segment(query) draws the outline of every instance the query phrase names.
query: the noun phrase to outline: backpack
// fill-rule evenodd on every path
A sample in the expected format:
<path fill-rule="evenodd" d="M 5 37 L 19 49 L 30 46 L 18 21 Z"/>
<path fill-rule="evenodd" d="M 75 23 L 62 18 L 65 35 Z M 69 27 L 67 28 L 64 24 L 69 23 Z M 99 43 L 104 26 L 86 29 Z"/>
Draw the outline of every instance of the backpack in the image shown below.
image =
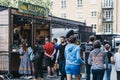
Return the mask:
<path fill-rule="evenodd" d="M 36 50 L 34 53 L 35 57 L 34 56 L 35 61 L 37 59 L 43 59 L 44 53 L 44 48 L 42 46 L 38 46 L 37 45 Z"/>
<path fill-rule="evenodd" d="M 28 52 L 30 60 L 31 61 L 34 59 L 35 55 L 34 56 L 33 51 L 31 47 L 29 47 L 28 50 Z"/>

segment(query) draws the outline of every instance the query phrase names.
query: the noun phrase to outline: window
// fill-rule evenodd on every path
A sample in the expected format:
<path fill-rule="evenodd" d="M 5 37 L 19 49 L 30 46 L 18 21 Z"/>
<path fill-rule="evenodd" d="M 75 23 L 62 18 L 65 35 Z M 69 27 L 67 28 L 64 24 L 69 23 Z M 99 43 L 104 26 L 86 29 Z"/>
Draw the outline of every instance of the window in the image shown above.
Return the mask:
<path fill-rule="evenodd" d="M 77 0 L 77 7 L 82 7 L 83 3 L 83 0 Z"/>
<path fill-rule="evenodd" d="M 112 4 L 112 0 L 104 0 L 104 6 L 107 7 L 112 7 L 113 3 Z"/>
<path fill-rule="evenodd" d="M 97 0 L 91 0 L 91 4 L 96 4 L 97 2 Z"/>
<path fill-rule="evenodd" d="M 107 23 L 106 25 L 105 23 L 104 32 L 105 33 L 112 33 L 113 24 Z"/>
<path fill-rule="evenodd" d="M 113 12 L 112 10 L 105 10 L 104 13 L 104 17 L 103 17 L 105 21 L 112 21 L 113 17 L 112 18 Z"/>
<path fill-rule="evenodd" d="M 93 29 L 93 32 L 96 32 L 97 26 L 96 24 L 93 24 L 91 25 Z"/>
<path fill-rule="evenodd" d="M 63 18 L 66 18 L 66 13 L 61 13 L 61 17 Z"/>
<path fill-rule="evenodd" d="M 91 11 L 91 16 L 97 16 L 97 12 L 95 11 Z"/>
<path fill-rule="evenodd" d="M 61 8 L 66 8 L 66 0 L 62 0 L 61 3 Z"/>
<path fill-rule="evenodd" d="M 79 12 L 77 14 L 77 19 L 83 19 L 83 13 Z"/>

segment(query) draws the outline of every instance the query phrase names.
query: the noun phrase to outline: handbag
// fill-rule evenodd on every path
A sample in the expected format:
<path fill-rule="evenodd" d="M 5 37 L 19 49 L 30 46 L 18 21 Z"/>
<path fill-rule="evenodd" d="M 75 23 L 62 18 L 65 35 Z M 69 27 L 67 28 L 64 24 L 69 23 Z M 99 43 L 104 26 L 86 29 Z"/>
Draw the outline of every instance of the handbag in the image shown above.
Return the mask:
<path fill-rule="evenodd" d="M 57 70 L 55 69 L 59 69 L 59 64 L 57 63 L 54 64 L 54 69 Z"/>

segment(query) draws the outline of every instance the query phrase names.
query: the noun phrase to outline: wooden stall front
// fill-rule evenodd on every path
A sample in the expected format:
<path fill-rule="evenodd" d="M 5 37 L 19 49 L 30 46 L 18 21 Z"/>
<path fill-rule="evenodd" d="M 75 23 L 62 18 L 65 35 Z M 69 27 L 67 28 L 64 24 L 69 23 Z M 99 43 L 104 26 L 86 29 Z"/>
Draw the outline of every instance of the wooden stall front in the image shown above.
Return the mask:
<path fill-rule="evenodd" d="M 46 17 L 37 15 L 28 14 L 23 12 L 19 12 L 19 9 L 7 7 L 0 6 L 0 72 L 1 74 L 4 70 L 5 71 L 13 76 L 11 77 L 15 77 L 16 74 L 18 74 L 18 72 L 20 61 L 19 55 L 18 51 L 20 43 L 25 39 L 29 46 L 34 47 L 34 43 L 37 41 L 42 45 L 44 44 L 44 40 L 46 37 L 50 38 L 50 22 Z"/>

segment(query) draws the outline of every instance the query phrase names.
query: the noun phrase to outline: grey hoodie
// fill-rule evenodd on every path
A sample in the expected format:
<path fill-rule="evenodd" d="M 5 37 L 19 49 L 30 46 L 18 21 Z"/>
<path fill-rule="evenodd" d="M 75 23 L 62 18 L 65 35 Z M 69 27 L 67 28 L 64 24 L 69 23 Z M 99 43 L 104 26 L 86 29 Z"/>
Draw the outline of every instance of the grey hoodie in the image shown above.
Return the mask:
<path fill-rule="evenodd" d="M 107 66 L 108 62 L 107 56 L 104 51 L 98 48 L 93 50 L 90 52 L 90 54 L 88 60 L 88 64 L 92 65 L 91 69 L 104 69 L 104 64 L 106 64 Z"/>

